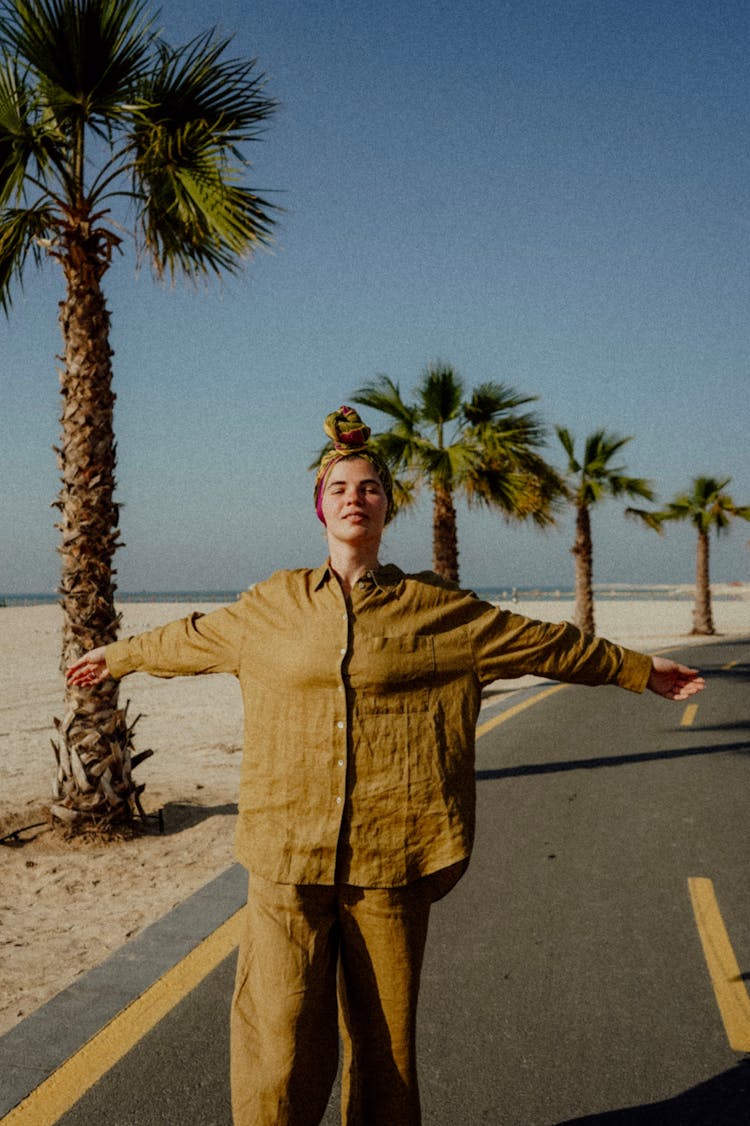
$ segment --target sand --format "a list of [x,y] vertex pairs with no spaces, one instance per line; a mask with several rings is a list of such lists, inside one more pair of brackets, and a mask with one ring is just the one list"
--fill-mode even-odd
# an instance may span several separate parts
[[[238,686],[232,677],[221,676],[165,681],[138,674],[124,680],[120,698],[129,700],[129,715],[141,715],[136,730],[137,749],[153,748],[156,753],[138,768],[137,778],[147,784],[143,802],[148,812],[163,811],[164,833],[154,832],[133,841],[104,844],[66,843],[42,826],[26,831],[17,842],[0,845],[0,1035],[234,862],[233,838],[241,754],[242,721]],[[0,835],[44,820],[43,806],[49,799],[54,760],[50,744],[53,716],[62,714],[62,676],[59,670],[60,611],[55,605],[0,608]],[[601,601],[597,605],[597,633],[649,653],[684,644],[692,621],[689,601]],[[123,633],[136,633],[198,609],[211,611],[217,604],[123,604]],[[715,626],[723,635],[750,635],[750,590],[745,586],[733,601],[714,602]],[[551,602],[522,601],[513,609],[530,616],[556,621],[572,617],[572,602],[562,599]],[[529,683],[525,681],[497,682],[487,700]]]

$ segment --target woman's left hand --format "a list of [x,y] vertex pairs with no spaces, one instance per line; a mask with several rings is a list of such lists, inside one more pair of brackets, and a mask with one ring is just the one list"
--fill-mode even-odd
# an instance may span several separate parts
[[687,699],[691,696],[703,690],[705,682],[699,671],[665,658],[652,657],[652,669],[646,686],[655,693],[668,699],[679,701]]

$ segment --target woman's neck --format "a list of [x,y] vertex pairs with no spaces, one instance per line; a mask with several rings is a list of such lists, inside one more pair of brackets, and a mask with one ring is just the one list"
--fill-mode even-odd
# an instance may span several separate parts
[[377,548],[371,550],[340,544],[330,544],[330,564],[341,585],[344,594],[348,596],[356,582],[368,572],[379,567]]

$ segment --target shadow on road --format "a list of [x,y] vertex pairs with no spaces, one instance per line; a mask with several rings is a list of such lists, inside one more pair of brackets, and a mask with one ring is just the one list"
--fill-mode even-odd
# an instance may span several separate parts
[[159,833],[166,836],[182,832],[209,818],[216,816],[229,816],[236,815],[238,811],[237,803],[227,803],[220,805],[204,805],[188,801],[180,802],[175,801],[165,803],[161,810]]
[[633,1107],[567,1120],[557,1126],[580,1126],[584,1124],[607,1126],[746,1126],[750,1118],[750,1059],[743,1059],[733,1068],[671,1099],[648,1105]]
[[735,665],[728,667],[713,667],[706,663],[702,663],[700,667],[703,675],[710,679],[715,679],[738,680],[745,681],[750,678],[750,667],[747,663]]
[[[750,752],[750,742],[737,742],[706,746],[663,750],[659,751],[598,757],[557,762],[532,764],[504,768],[477,770],[474,775],[478,781],[573,771],[581,769],[592,769],[636,764],[734,752]],[[750,1114],[746,1121],[750,1122]]]

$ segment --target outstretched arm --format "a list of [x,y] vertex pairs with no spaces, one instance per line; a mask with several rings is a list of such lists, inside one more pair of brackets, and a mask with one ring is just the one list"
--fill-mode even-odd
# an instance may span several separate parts
[[665,658],[652,657],[652,668],[647,684],[648,689],[665,698],[678,701],[684,700],[701,691],[705,686],[705,681],[698,671]]
[[186,618],[178,619],[135,636],[92,649],[70,664],[66,673],[69,684],[80,687],[90,687],[101,683],[109,677],[120,678],[132,672],[141,671],[164,677],[195,675],[200,673],[221,672],[237,675],[240,645],[247,618],[246,595],[235,603],[207,614],[195,612]]

